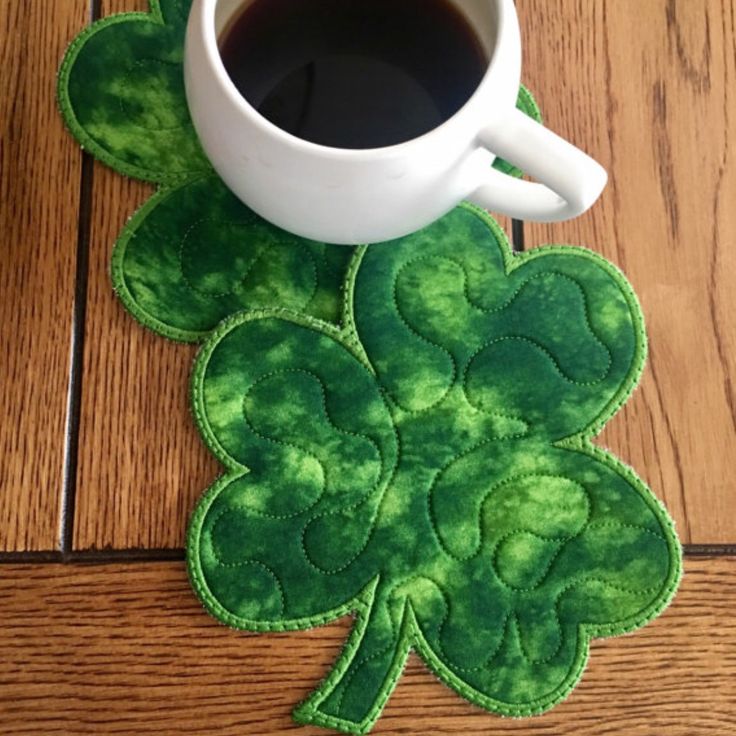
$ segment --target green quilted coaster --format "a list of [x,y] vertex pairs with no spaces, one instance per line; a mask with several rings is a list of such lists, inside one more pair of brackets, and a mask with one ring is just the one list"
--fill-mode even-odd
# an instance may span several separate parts
[[113,251],[112,276],[116,291],[128,310],[142,323],[162,335],[179,341],[200,341],[224,318],[243,309],[282,307],[297,310],[328,321],[339,319],[342,286],[353,249],[305,240],[270,225],[242,204],[225,186],[216,174],[208,173],[174,188],[161,189],[127,224]]
[[[358,734],[370,730],[395,684],[410,649],[415,649],[440,679],[474,704],[508,716],[539,714],[567,696],[582,674],[591,638],[628,632],[654,618],[672,599],[681,573],[681,550],[667,513],[633,471],[590,442],[636,387],[647,346],[640,311],[631,288],[617,268],[587,250],[553,246],[514,256],[499,226],[486,214],[465,205],[420,233],[389,243],[352,249],[299,239],[263,221],[228,192],[202,154],[188,115],[182,80],[183,35],[191,0],[151,0],[150,13],[129,13],[100,20],[71,43],[59,76],[59,106],[72,133],[91,154],[123,174],[159,183],[159,190],[123,229],[113,254],[112,275],[117,292],[132,316],[161,335],[181,341],[204,341],[192,379],[196,425],[227,471],[203,496],[189,524],[188,561],[192,584],[210,613],[231,627],[262,632],[310,628],[352,612],[356,624],[336,665],[319,688],[295,712],[296,719]],[[539,120],[533,97],[522,88],[518,106]],[[496,167],[517,177],[522,173],[500,160]]]
[[[58,90],[59,105],[69,129],[87,151],[120,173],[159,184],[159,192],[138,211],[122,232],[113,254],[112,273],[116,290],[129,311],[143,324],[173,340],[200,341],[225,317],[241,309],[284,306],[333,322],[339,318],[339,299],[352,249],[305,241],[268,224],[239,202],[224,186],[201,151],[189,114],[184,91],[182,65],[185,26],[191,0],[150,0],[151,12],[117,14],[94,24],[72,42],[60,70]],[[523,86],[519,94],[518,107],[537,120],[542,118],[532,95]],[[516,177],[523,173],[500,159],[493,166]]]
[[464,205],[434,225],[399,241],[358,249],[350,264],[342,328],[287,310],[253,310],[227,318],[207,340],[196,363],[192,389],[196,420],[203,438],[228,471],[206,493],[193,515],[187,539],[191,582],[210,613],[232,627],[261,632],[311,628],[353,611],[357,621],[343,652],[325,681],[295,713],[295,719],[359,734],[370,730],[395,685],[412,647],[444,683],[475,704],[511,717],[541,713],[566,697],[582,675],[591,638],[628,633],[663,611],[675,592],[681,572],[681,551],[668,513],[631,469],[590,441],[633,391],[644,363],[646,343],[640,310],[630,286],[614,266],[587,250],[553,245],[514,257],[501,230],[487,214]]

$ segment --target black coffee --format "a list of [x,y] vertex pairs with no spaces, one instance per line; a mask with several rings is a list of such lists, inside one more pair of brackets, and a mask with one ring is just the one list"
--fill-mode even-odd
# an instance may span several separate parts
[[444,122],[462,107],[476,89],[487,67],[487,58],[475,32],[461,13],[447,0],[254,0],[237,16],[223,34],[220,45],[224,65],[241,94],[273,124],[303,139],[328,146],[358,149],[392,145],[420,136]]

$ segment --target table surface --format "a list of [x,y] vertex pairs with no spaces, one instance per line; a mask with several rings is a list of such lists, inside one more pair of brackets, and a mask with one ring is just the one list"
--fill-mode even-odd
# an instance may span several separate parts
[[[298,634],[261,636],[234,633],[208,619],[188,589],[181,550],[186,518],[200,492],[218,473],[217,464],[202,447],[189,416],[187,385],[194,348],[165,342],[137,326],[115,299],[107,273],[111,246],[123,223],[150,194],[150,187],[123,178],[86,158],[64,130],[53,100],[56,69],[67,43],[96,16],[146,8],[143,0],[0,0],[0,573],[0,734],[320,734],[291,724],[289,710],[321,678],[347,633],[348,621]],[[641,298],[651,340],[650,362],[640,389],[598,440],[634,466],[669,507],[686,547],[685,579],[675,603],[658,621],[630,636],[594,643],[587,673],[569,700],[541,717],[519,721],[502,719],[465,704],[412,659],[376,730],[376,734],[603,734],[691,736],[736,733],[736,505],[731,472],[736,448],[736,10],[731,0],[517,0],[524,41],[524,81],[535,91],[549,126],[595,155],[611,172],[611,183],[593,211],[571,223],[515,226],[515,245],[527,249],[546,242],[584,243],[624,268]]]

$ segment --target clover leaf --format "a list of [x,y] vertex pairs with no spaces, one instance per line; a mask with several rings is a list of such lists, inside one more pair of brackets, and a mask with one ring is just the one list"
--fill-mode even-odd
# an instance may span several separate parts
[[674,593],[680,574],[680,548],[667,513],[633,471],[589,441],[632,392],[644,364],[645,336],[637,301],[619,270],[583,248],[549,247],[513,257],[502,232],[488,216],[465,205],[427,229],[399,241],[357,249],[350,268],[341,328],[286,310],[249,311],[226,319],[205,343],[192,379],[195,414],[204,439],[228,470],[203,497],[191,519],[187,560],[192,582],[208,611],[230,626],[255,631],[304,629],[354,611],[357,623],[327,680],[294,712],[297,720],[364,734],[376,720],[412,647],[444,682],[472,702],[501,714],[519,716],[542,712],[567,696],[581,676],[591,638],[629,632],[660,613]]
[[[113,15],[93,24],[75,38],[66,54],[59,73],[58,94],[62,114],[70,130],[85,149],[112,168],[131,177],[159,183],[182,182],[212,169],[201,148],[190,118],[184,89],[183,72],[184,39],[187,20],[192,0],[149,0],[150,13],[132,12]],[[519,93],[518,107],[531,117],[541,121],[540,112],[530,92],[522,86]],[[508,174],[521,177],[522,172],[499,158],[493,165]]]
[[201,149],[189,115],[183,84],[183,40],[191,0],[150,0],[150,13],[124,13],[111,16],[90,26],[75,39],[67,52],[59,74],[59,99],[62,113],[72,133],[91,154],[116,170],[129,176],[159,183],[173,183],[212,169]]
[[125,227],[115,247],[112,262],[112,278],[118,295],[131,313],[144,325],[172,339],[188,342],[202,340],[224,318],[240,310],[279,306],[296,310],[333,322],[339,319],[342,295],[341,288],[353,249],[301,239],[272,226],[242,204],[213,173],[174,188],[164,188],[146,204]]

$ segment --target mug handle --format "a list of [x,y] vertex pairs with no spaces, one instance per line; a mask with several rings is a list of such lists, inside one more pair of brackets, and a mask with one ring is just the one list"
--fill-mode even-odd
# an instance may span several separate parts
[[599,197],[607,181],[607,173],[601,165],[577,148],[516,108],[479,133],[479,142],[486,148],[539,181],[539,184],[514,178],[489,167],[483,174],[484,181],[468,198],[471,202],[491,211],[502,213],[517,219],[548,222],[570,219],[581,214],[591,207]]

